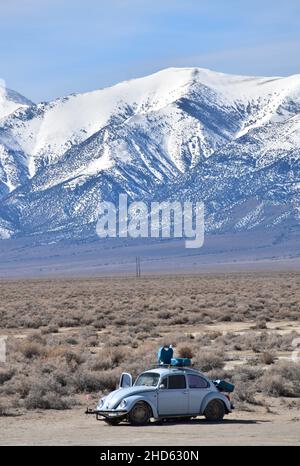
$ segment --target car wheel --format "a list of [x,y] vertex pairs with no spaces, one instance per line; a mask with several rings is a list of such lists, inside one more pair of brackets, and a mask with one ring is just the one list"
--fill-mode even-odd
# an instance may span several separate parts
[[123,419],[111,419],[107,418],[103,420],[105,421],[104,422],[109,425],[114,426],[119,424],[122,420]]
[[129,422],[133,425],[145,425],[149,423],[151,416],[151,412],[150,408],[146,403],[142,402],[137,402],[134,406],[128,415]]
[[215,400],[210,401],[207,406],[204,412],[204,414],[205,418],[209,421],[221,421],[223,418],[225,414],[225,409],[224,405],[222,401],[217,399],[213,399]]

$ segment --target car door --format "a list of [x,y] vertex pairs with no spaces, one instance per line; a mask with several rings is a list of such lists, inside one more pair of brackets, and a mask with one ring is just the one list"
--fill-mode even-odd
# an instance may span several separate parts
[[189,414],[199,414],[201,405],[203,399],[211,390],[209,382],[205,378],[195,374],[188,374],[187,376],[189,391]]
[[186,378],[184,374],[172,374],[162,379],[161,383],[166,387],[164,388],[159,387],[158,392],[158,410],[159,416],[166,415],[170,416],[175,415],[179,415],[188,414],[189,410],[189,391],[187,387]]

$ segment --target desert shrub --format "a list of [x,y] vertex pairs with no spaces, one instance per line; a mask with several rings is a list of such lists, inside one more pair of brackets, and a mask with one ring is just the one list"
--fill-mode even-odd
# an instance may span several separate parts
[[229,371],[213,371],[209,373],[209,377],[213,379],[219,378],[220,379],[225,379],[234,384],[235,388],[234,393],[234,400],[237,401],[238,406],[245,408],[244,404],[246,403],[255,405],[260,404],[255,397],[257,391],[257,383],[263,373],[262,369],[258,368],[254,368],[247,366],[239,366]]
[[116,348],[111,348],[105,349],[101,351],[97,354],[95,358],[93,358],[91,366],[92,370],[104,370],[111,369],[118,366],[126,360],[127,354],[126,350],[118,347]]
[[193,361],[194,365],[202,371],[204,372],[208,372],[214,369],[222,369],[224,366],[224,359],[222,355],[218,353],[211,351],[198,351],[194,357]]
[[300,397],[300,386],[299,382],[300,378],[300,365],[292,362],[281,361],[271,367],[263,376],[260,383],[260,387],[263,393],[273,396]]
[[177,351],[180,358],[193,358],[194,353],[191,347],[185,346],[181,346],[183,347],[179,347]]
[[97,347],[98,345],[98,340],[97,336],[93,337],[94,336],[87,338],[85,342],[85,346],[88,347]]
[[144,321],[137,325],[136,327],[136,331],[138,332],[151,333],[156,325],[156,323],[154,322],[148,321]]
[[275,359],[275,355],[272,353],[268,352],[265,352],[261,355],[261,359],[262,363],[266,365],[270,365],[274,363]]
[[171,343],[175,349],[176,347],[181,346],[185,346],[187,342],[187,340],[189,340],[189,344],[191,340],[195,340],[195,338],[191,338],[191,334],[186,334],[182,332],[180,333],[176,333],[174,334],[170,337],[159,340],[159,345],[157,346],[169,346]]
[[97,330],[101,330],[105,328],[106,326],[105,321],[104,323],[103,319],[93,320],[93,325]]
[[189,322],[189,318],[187,316],[183,315],[179,315],[174,317],[169,321],[170,325],[178,325],[187,324]]
[[65,359],[67,364],[74,369],[85,361],[85,355],[79,352],[71,351],[66,351],[64,355]]
[[54,333],[58,333],[59,327],[56,325],[49,325],[40,328],[41,333],[45,335],[48,334]]
[[54,387],[56,387],[55,390],[60,392],[61,393],[66,394],[70,394],[75,392],[74,381],[74,373],[70,370],[69,369],[64,367],[65,368],[59,368],[52,372],[52,378],[54,382]]
[[43,320],[38,316],[33,316],[35,317],[25,317],[20,319],[19,323],[20,327],[27,328],[37,329],[43,326],[44,324]]
[[207,336],[210,340],[215,340],[220,337],[222,337],[222,333],[219,331],[212,331],[208,333]]
[[[110,339],[105,342],[107,346],[111,347],[118,347],[124,345],[128,345],[131,343],[132,339],[129,334],[125,335],[122,335],[115,337],[110,338]],[[135,330],[134,334],[136,337],[136,333],[137,333]]]
[[81,371],[76,374],[75,383],[76,389],[77,387],[78,392],[95,392],[109,390],[115,390],[117,383],[117,377],[115,372],[110,371],[110,372],[106,371],[100,372],[96,374],[90,371]]
[[72,345],[78,345],[78,339],[74,337],[69,337],[67,338],[66,339],[66,343]]
[[5,382],[9,380],[14,376],[15,372],[13,369],[9,368],[10,369],[0,369],[0,385],[4,384]]
[[53,342],[53,344],[49,344],[49,345],[47,348],[47,359],[55,359],[59,358],[63,359],[67,353],[72,352],[69,346],[62,344],[57,344]]
[[41,344],[33,342],[27,341],[21,343],[19,347],[20,351],[24,356],[25,358],[30,359],[40,357],[44,355],[45,354],[45,350]]
[[165,320],[169,319],[171,317],[171,313],[168,311],[166,311],[162,310],[157,313],[157,317],[160,319]]
[[231,319],[231,321],[234,322],[243,322],[245,319],[244,315],[243,314],[243,313],[236,311],[232,314]]
[[44,374],[51,374],[56,370],[57,366],[55,364],[51,363],[46,363],[41,366],[41,373]]
[[109,358],[102,359],[102,358],[97,357],[96,360],[95,358],[91,364],[91,370],[95,371],[99,371],[112,369],[113,363],[112,365],[112,360]]
[[74,317],[62,314],[61,316],[56,318],[55,321],[55,325],[59,327],[59,328],[62,327],[77,327],[79,324],[78,320]]
[[211,317],[207,316],[206,316],[204,317],[203,318],[203,323],[205,324],[209,324],[213,323],[213,319]]
[[[275,350],[280,350],[285,351],[292,350],[293,346],[292,343],[295,338],[299,337],[298,332],[292,332],[288,334],[281,335],[277,333],[273,333],[272,331],[266,331],[258,332],[250,331],[246,333],[241,335],[233,334],[231,339],[229,334],[227,334],[222,337],[222,341],[230,348],[238,350],[247,350],[251,349],[256,353],[270,352],[271,353],[275,352]],[[218,338],[217,342],[221,341]]]
[[31,386],[29,379],[30,378],[25,375],[20,373],[16,373],[16,375],[4,384],[1,388],[1,393],[9,396],[18,394],[19,398],[23,398],[27,396],[30,390]]
[[252,386],[239,385],[235,387],[234,398],[237,401],[242,403],[257,404],[255,397],[256,389]]
[[8,416],[9,415],[9,411],[7,406],[4,406],[4,404],[0,403],[0,417]]
[[23,401],[19,402],[27,409],[68,409],[76,402],[69,397],[72,388],[67,384],[72,381],[67,376],[67,374],[64,375],[62,371],[58,371],[50,375],[41,377],[40,373],[33,374],[29,381],[30,388]]
[[253,384],[261,377],[264,372],[261,368],[256,368],[248,366],[238,366],[232,371],[231,375],[231,379],[234,383],[249,384],[250,381]]
[[127,323],[126,319],[121,318],[117,317],[119,318],[114,319],[114,325],[116,325],[116,327],[122,327],[126,325],[127,325]]
[[232,319],[232,315],[228,313],[225,313],[223,314],[217,318],[217,321],[222,322],[230,322]]
[[253,328],[256,329],[267,329],[267,325],[266,320],[258,320],[254,326]]
[[118,348],[111,352],[111,357],[113,365],[114,366],[118,366],[126,359],[127,353],[124,349]]
[[233,349],[236,351],[241,351],[242,349],[241,345],[240,345],[236,343],[233,345]]
[[80,339],[84,339],[84,340],[91,337],[97,337],[97,332],[94,326],[87,326],[79,329],[79,335]]
[[61,410],[70,409],[74,404],[74,400],[68,397],[63,397],[56,393],[44,393],[43,391],[36,389],[32,390],[24,401],[24,405],[26,409],[30,410],[37,409],[42,409],[49,410],[47,409]]
[[268,395],[277,397],[284,396],[289,396],[291,392],[292,387],[290,383],[284,379],[281,375],[277,374],[273,374],[275,375],[271,375],[265,376],[263,377],[261,383],[261,388],[264,393]]
[[41,345],[45,345],[46,344],[46,340],[45,337],[43,337],[39,331],[35,331],[37,332],[31,334],[27,337],[27,341],[32,342],[33,342],[37,343]]
[[[203,347],[207,347],[211,346],[212,342],[211,338],[209,333],[204,334],[196,335],[195,340],[198,343],[200,343],[200,345],[203,349]],[[198,346],[199,348],[199,345]]]

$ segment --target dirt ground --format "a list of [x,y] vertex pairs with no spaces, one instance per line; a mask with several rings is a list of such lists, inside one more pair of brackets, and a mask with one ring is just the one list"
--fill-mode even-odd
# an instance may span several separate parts
[[0,445],[96,445],[101,446],[120,445],[124,446],[139,445],[147,446],[168,445],[181,446],[218,445],[300,445],[300,418],[299,411],[293,410],[286,411],[273,406],[274,413],[266,413],[263,409],[253,412],[236,412],[226,417],[222,423],[215,424],[207,423],[204,419],[199,418],[189,422],[166,423],[162,425],[154,423],[144,427],[135,427],[124,424],[117,426],[109,426],[100,421],[96,421],[94,416],[86,416],[83,409],[79,409],[64,411],[34,412],[18,417],[7,417],[1,418],[0,427]]

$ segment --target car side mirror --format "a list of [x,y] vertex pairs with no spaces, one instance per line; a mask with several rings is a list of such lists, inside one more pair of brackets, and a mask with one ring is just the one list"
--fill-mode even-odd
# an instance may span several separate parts
[[164,384],[160,384],[159,389],[166,389],[166,386]]

